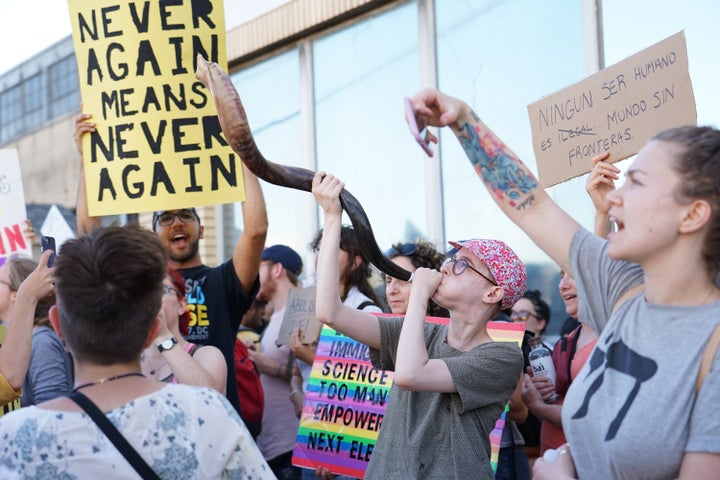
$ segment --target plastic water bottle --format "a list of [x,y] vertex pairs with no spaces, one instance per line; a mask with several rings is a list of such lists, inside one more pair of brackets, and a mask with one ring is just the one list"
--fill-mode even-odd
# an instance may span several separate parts
[[[531,350],[528,356],[529,362],[533,372],[533,375],[538,377],[545,376],[549,378],[554,386],[556,378],[556,373],[552,358],[552,353],[542,342],[541,337],[535,337],[528,341]],[[545,403],[553,403],[558,396],[555,394]]]

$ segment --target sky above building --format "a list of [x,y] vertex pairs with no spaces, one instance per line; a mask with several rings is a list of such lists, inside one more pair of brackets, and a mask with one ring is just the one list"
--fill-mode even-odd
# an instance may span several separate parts
[[[62,0],[34,0],[30,1],[8,0],[0,0],[0,52],[0,76],[4,73],[71,34],[71,27],[67,2]],[[226,27],[232,28],[290,1],[291,0],[225,0]]]

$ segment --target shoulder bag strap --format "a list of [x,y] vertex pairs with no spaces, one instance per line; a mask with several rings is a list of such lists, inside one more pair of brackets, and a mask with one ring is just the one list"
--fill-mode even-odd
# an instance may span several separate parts
[[97,406],[87,397],[83,394],[76,391],[67,396],[80,406],[91,418],[136,471],[143,479],[160,480],[160,478],[137,452]]
[[720,345],[720,323],[714,330],[706,345],[701,362],[700,368],[696,382],[696,395],[698,395],[702,386],[704,380],[708,373],[710,372],[713,360]]

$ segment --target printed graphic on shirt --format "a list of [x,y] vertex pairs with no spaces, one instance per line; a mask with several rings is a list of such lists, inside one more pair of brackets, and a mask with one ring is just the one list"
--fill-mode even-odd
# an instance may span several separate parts
[[188,334],[185,338],[191,342],[205,344],[209,339],[209,331],[210,321],[207,308],[206,297],[203,288],[207,276],[204,276],[198,279],[186,278],[186,287],[187,309],[190,315]]
[[657,371],[657,363],[652,359],[641,355],[633,350],[620,339],[611,343],[613,335],[610,335],[606,343],[607,345],[605,352],[600,345],[597,346],[588,362],[590,369],[583,382],[588,381],[596,370],[598,374],[586,393],[582,405],[572,417],[574,419],[584,418],[588,413],[590,401],[594,395],[602,386],[606,370],[614,370],[634,378],[635,382],[631,391],[627,393],[626,400],[609,426],[605,439],[607,441],[614,439],[627,413],[631,407],[643,383],[653,377]]

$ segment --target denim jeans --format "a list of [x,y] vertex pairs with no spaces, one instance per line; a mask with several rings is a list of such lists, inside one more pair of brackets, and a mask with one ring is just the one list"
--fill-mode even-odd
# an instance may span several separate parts
[[527,480],[531,479],[528,460],[524,450],[524,446],[518,445],[509,446],[501,448],[499,452],[498,463],[495,480]]

